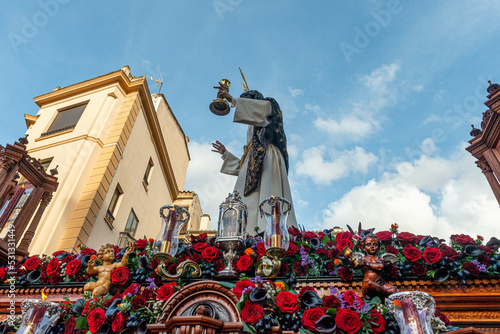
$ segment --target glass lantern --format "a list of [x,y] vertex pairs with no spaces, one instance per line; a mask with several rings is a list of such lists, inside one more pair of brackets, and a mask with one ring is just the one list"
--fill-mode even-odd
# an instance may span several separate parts
[[234,190],[220,206],[219,211],[218,232],[217,230],[216,244],[222,251],[226,266],[223,270],[219,271],[217,278],[222,279],[233,279],[238,277],[238,273],[231,267],[237,255],[235,254],[243,247],[243,242],[247,235],[246,231],[247,217],[247,208],[238,192]]
[[[186,209],[180,206],[172,205],[165,205],[160,210],[160,215],[162,219],[162,226],[160,231],[154,242],[154,259],[159,262],[163,262],[170,263],[177,252],[180,238],[179,234],[182,228],[190,219],[190,214]],[[167,208],[169,214],[165,215],[164,212]]]
[[22,320],[17,333],[24,334],[38,334],[50,332],[50,327],[57,321],[63,312],[57,303],[47,301],[43,300],[29,299],[24,301],[21,303],[22,315]]
[[407,291],[403,292],[395,293],[386,298],[385,304],[388,309],[394,316],[398,323],[401,330],[401,334],[433,334],[431,319],[435,312],[435,302],[432,296],[427,293],[419,291]]
[[271,196],[260,203],[259,208],[261,216],[266,218],[266,228],[264,236],[264,244],[266,251],[266,255],[272,258],[277,259],[284,257],[289,247],[290,239],[286,222],[292,207],[291,203],[285,198],[275,196]]

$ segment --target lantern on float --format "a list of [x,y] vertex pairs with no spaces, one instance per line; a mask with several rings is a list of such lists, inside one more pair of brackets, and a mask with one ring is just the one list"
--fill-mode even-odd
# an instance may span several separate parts
[[[168,273],[168,264],[170,264],[177,253],[180,240],[180,232],[185,224],[190,220],[190,214],[186,209],[180,206],[174,205],[166,205],[159,209],[162,220],[162,227],[154,243],[154,260],[158,262],[157,273],[162,277],[168,280],[175,280],[183,275],[187,267],[192,267],[194,270],[191,277],[197,277],[201,276],[201,268],[194,261],[186,260],[178,265],[176,274],[172,275]],[[167,208],[169,213],[165,216],[164,212]]]
[[233,279],[238,277],[238,273],[231,267],[236,257],[237,252],[242,248],[243,242],[247,235],[246,231],[247,217],[247,207],[243,202],[240,195],[237,191],[233,191],[219,207],[219,217],[216,241],[217,246],[222,250],[224,259],[226,263],[226,267],[218,273],[217,278],[222,279]]
[[264,236],[264,246],[266,250],[266,256],[262,257],[257,266],[257,275],[263,275],[272,278],[276,277],[281,267],[281,263],[279,259],[285,257],[290,241],[290,239],[286,222],[288,216],[292,208],[291,204],[287,199],[276,196],[272,196],[260,202],[259,209],[261,217],[265,217],[266,223],[266,228]]

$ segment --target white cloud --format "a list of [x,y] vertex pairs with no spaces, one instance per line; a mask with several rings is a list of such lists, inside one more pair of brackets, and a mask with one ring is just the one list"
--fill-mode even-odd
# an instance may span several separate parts
[[313,111],[313,112],[317,113],[321,110],[320,106],[317,105],[305,104],[305,109],[309,111]]
[[424,125],[426,125],[430,123],[441,121],[442,119],[441,117],[435,114],[431,114],[430,116],[426,118],[423,122]]
[[423,91],[424,87],[424,86],[420,84],[421,85],[415,85],[413,88],[415,92],[419,92]]
[[288,87],[289,92],[292,97],[296,97],[298,96],[303,95],[304,91],[301,89],[299,89]]
[[200,143],[192,141],[188,144],[191,157],[186,178],[184,189],[194,191],[198,194],[203,212],[209,214],[211,217],[210,229],[216,229],[218,216],[218,210],[219,206],[233,189],[236,181],[236,177],[220,173],[220,169],[223,161],[219,154],[211,151],[212,147],[210,143]]
[[[329,184],[333,181],[347,176],[351,173],[366,173],[370,165],[377,161],[377,157],[371,153],[367,153],[362,147],[356,147],[352,150],[338,151],[326,151],[325,146],[317,146],[304,151],[301,159],[297,164],[296,171],[297,175],[304,175],[310,177],[315,184]],[[324,155],[329,155],[331,160],[325,161]]]
[[398,100],[398,88],[394,83],[397,73],[400,69],[398,64],[394,63],[387,65],[383,65],[358,80],[367,88],[363,92],[363,97],[351,103],[349,109],[349,114],[341,117],[338,119],[318,117],[314,125],[319,129],[325,131],[330,135],[340,140],[350,140],[357,141],[371,134],[380,128],[380,123],[384,118],[383,113],[385,108],[395,105]]
[[[400,171],[404,164],[398,164],[396,172],[384,174],[380,180],[371,180],[364,185],[354,188],[337,201],[330,203],[323,212],[324,224],[323,228],[350,225],[361,221],[365,227],[375,227],[378,231],[389,229],[391,223],[398,222],[401,231],[407,231],[418,234],[428,234],[448,238],[451,234],[464,233],[473,236],[480,234],[487,238],[500,235],[500,227],[498,223],[499,207],[485,178],[474,163],[474,159],[461,146],[456,154],[451,159],[422,157],[413,163],[406,163],[405,169],[410,165],[413,173],[408,177],[403,177]],[[438,195],[431,197],[426,191],[434,192]]]

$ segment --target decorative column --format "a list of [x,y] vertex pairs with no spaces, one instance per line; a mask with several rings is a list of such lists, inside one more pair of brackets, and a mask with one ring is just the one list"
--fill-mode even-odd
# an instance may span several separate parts
[[4,227],[8,220],[18,203],[25,191],[25,188],[22,186],[18,186],[15,191],[10,200],[7,206],[4,211],[0,217],[0,230]]
[[5,199],[11,189],[11,181],[15,176],[18,170],[18,164],[14,161],[8,160],[10,161],[4,161],[2,165],[0,165],[0,199]]
[[24,204],[22,209],[16,218],[14,222],[15,232],[15,242],[17,246],[30,220],[39,204],[40,200],[42,197],[45,191],[42,187],[36,187],[31,193]]
[[485,176],[499,204],[500,202],[500,185],[491,168],[487,161],[484,158],[476,162],[477,165]]
[[41,202],[35,215],[33,218],[29,227],[26,231],[22,240],[18,247],[22,251],[27,251],[30,244],[37,228],[40,220],[46,208],[50,202],[52,198],[52,193],[45,192],[42,197]]

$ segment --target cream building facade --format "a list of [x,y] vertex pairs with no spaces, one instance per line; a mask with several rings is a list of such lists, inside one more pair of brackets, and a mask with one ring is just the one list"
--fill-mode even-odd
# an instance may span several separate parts
[[187,208],[193,217],[187,230],[202,230],[208,228],[209,217],[203,214],[196,194],[182,191],[189,161],[188,140],[163,95],[159,94],[150,94],[145,76],[132,77],[129,66],[125,66],[120,70],[63,88],[56,88],[53,92],[36,97],[35,102],[40,108],[36,116],[25,115],[29,143],[27,147],[29,154],[51,168],[58,166],[59,187],[41,220],[29,249],[32,254],[50,254],[57,250],[75,251],[80,243],[97,249],[101,244],[125,242],[129,236],[136,239],[144,237],[155,238],[160,229],[159,208],[166,204],[176,203]]

